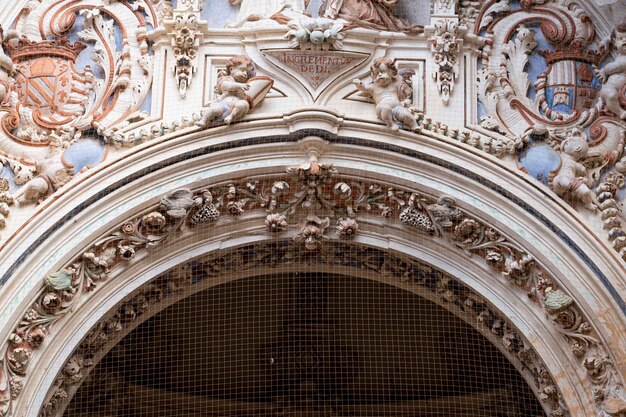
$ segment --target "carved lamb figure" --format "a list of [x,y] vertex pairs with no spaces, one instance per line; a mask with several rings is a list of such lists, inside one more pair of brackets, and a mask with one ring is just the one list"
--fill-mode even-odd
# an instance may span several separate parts
[[568,134],[566,139],[561,144],[561,164],[550,183],[551,187],[557,195],[562,196],[569,195],[574,199],[579,201],[588,209],[595,210],[597,203],[594,192],[587,186],[587,171],[584,165],[578,162],[587,156],[589,147],[581,129],[577,128],[573,128]]
[[398,74],[398,71],[393,59],[384,57],[375,59],[370,68],[372,83],[366,86],[358,79],[352,80],[357,89],[371,96],[374,100],[376,104],[376,113],[379,119],[383,121],[391,130],[396,131],[400,130],[397,122],[402,124],[404,128],[411,130],[418,130],[418,125],[415,117],[407,107],[412,88],[402,76]]

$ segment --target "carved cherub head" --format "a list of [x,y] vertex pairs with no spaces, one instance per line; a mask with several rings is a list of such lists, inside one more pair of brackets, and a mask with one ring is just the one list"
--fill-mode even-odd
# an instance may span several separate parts
[[376,58],[372,64],[370,70],[372,79],[374,83],[382,87],[386,87],[393,82],[398,72],[393,59],[391,58]]
[[251,60],[244,56],[240,55],[236,55],[231,58],[226,65],[226,71],[228,75],[232,76],[237,82],[246,83],[249,79],[253,77],[255,73],[255,69],[253,64]]
[[626,55],[626,16],[621,23],[616,27],[612,34],[612,45],[620,55]]
[[577,128],[573,128],[568,132],[565,140],[561,144],[561,148],[562,152],[571,156],[577,160],[585,156],[586,156],[589,147],[586,139],[581,129]]

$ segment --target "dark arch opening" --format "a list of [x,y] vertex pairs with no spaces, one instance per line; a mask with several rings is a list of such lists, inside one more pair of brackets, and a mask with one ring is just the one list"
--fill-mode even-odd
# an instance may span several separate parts
[[86,416],[129,417],[176,416],[325,416],[534,417],[545,414],[532,391],[515,368],[495,346],[465,322],[437,304],[401,288],[367,279],[330,274],[299,273],[240,279],[209,288],[177,302],[140,325],[112,349],[88,377],[70,403],[65,413],[68,417]]

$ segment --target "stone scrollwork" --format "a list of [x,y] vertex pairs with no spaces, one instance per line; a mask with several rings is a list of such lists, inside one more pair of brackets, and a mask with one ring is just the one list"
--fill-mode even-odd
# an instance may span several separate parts
[[[616,206],[606,215],[596,190],[602,178],[611,178],[626,173],[626,160],[624,155],[626,102],[626,21],[617,26],[609,39],[599,39],[593,21],[576,1],[563,2],[548,0],[544,1],[522,1],[520,9],[513,7],[510,1],[491,2],[473,1],[461,2],[462,22],[470,27],[474,34],[485,38],[477,84],[480,103],[485,110],[481,120],[481,127],[506,137],[517,138],[512,152],[521,160],[528,150],[542,141],[552,146],[558,159],[555,165],[536,175],[548,180],[547,185],[559,196],[576,208],[590,210],[592,215],[597,214],[615,223],[620,209]],[[613,232],[610,238],[616,248],[623,249]]]
[[[160,245],[174,235],[221,222],[235,222],[249,211],[264,210],[267,216],[257,225],[279,240],[291,234],[289,249],[301,256],[326,257],[326,249],[340,247],[361,233],[364,216],[380,216],[388,221],[395,219],[409,227],[445,240],[470,256],[478,256],[518,287],[553,320],[595,388],[598,410],[601,415],[626,398],[613,364],[593,327],[570,295],[557,285],[529,254],[495,228],[482,222],[460,208],[452,198],[445,196],[435,198],[413,192],[340,176],[334,166],[318,161],[318,141],[311,138],[308,149],[309,161],[300,166],[288,169],[288,176],[249,178],[196,191],[181,189],[165,195],[158,205],[126,221],[116,230],[104,236],[66,266],[45,276],[41,290],[10,336],[0,364],[0,416],[11,416],[32,357],[45,341],[57,321],[70,314],[79,301],[97,288],[99,283],[106,279],[113,267],[131,261],[149,247]],[[466,297],[458,302],[486,323],[523,362],[531,351],[516,333],[481,302]],[[107,342],[106,334],[145,311],[151,300],[158,300],[164,289],[155,288],[150,297],[143,295],[124,307],[125,311],[87,338],[97,347]],[[543,403],[555,415],[567,415],[553,381],[543,365],[527,365],[535,375]],[[90,366],[84,350],[64,370],[56,392],[45,407],[54,409],[67,395],[66,385],[81,380],[81,367]],[[380,266],[387,274],[402,279],[413,279],[410,271],[397,266],[395,261]],[[437,287],[447,298],[454,297],[457,286],[447,286],[443,280]],[[187,277],[165,284],[173,291],[189,283]],[[222,272],[218,264],[211,264],[215,273]],[[278,251],[271,251],[270,256],[278,256]]]
[[[41,201],[73,178],[75,169],[63,158],[64,151],[98,132],[104,133],[121,121],[138,112],[149,92],[153,71],[153,56],[148,45],[147,26],[158,26],[171,7],[166,0],[138,0],[132,8],[121,2],[106,2],[97,7],[87,1],[76,1],[69,5],[63,2],[30,2],[15,20],[13,30],[2,33],[2,50],[0,54],[0,151],[3,165],[13,170],[15,186],[20,187],[13,198],[22,204]],[[77,40],[69,39],[75,33]]]

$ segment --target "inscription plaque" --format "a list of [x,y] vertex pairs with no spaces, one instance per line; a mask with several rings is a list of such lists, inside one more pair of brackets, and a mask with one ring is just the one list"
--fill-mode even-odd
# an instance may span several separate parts
[[263,51],[264,55],[276,65],[284,69],[293,71],[299,75],[298,78],[305,82],[315,90],[329,78],[336,78],[351,69],[356,67],[369,58],[369,54],[351,52],[331,51],[284,50],[269,50]]

